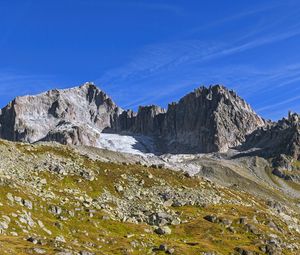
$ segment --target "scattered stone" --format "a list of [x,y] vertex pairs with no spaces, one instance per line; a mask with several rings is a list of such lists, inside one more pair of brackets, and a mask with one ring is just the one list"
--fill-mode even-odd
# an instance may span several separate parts
[[43,250],[45,249],[35,247],[34,249],[33,247],[33,251],[37,254],[46,254],[46,250]]
[[82,255],[95,255],[95,253],[87,251],[80,251],[79,254]]
[[165,226],[161,227],[157,227],[159,228],[155,229],[155,233],[159,234],[160,235],[167,235],[171,234],[172,231],[171,230],[168,226]]
[[246,224],[245,226],[247,230],[248,231],[249,231],[254,234],[257,235],[259,234],[259,232],[256,227],[252,224]]
[[120,193],[124,191],[124,190],[123,186],[118,184],[118,185],[115,186],[116,191]]
[[37,244],[38,243],[38,239],[34,237],[30,237],[26,239],[28,240],[26,241],[32,242],[30,243]]
[[29,210],[33,209],[33,205],[31,201],[24,199],[26,200],[22,200],[23,205],[29,209],[31,209]]
[[248,218],[246,217],[240,217],[239,222],[240,224],[245,225],[248,223]]
[[219,220],[218,219],[215,215],[208,215],[204,217],[204,219],[210,222],[215,223]]
[[166,244],[162,244],[158,247],[153,249],[153,251],[163,251],[167,254],[174,254],[175,250],[174,248],[169,248]]
[[49,210],[52,214],[56,215],[60,215],[62,212],[62,211],[61,207],[55,205],[51,205]]
[[168,254],[174,254],[175,253],[175,249],[174,248],[170,248],[165,252]]
[[14,202],[14,198],[12,194],[11,193],[7,193],[7,199],[12,202]]
[[66,243],[64,242],[66,242],[64,237],[62,236],[57,236],[56,238],[55,236],[55,241],[58,242]]
[[223,218],[222,218],[218,220],[220,224],[225,225],[223,226],[227,227],[231,226],[232,222],[232,220]]
[[236,248],[235,249],[235,250],[238,254],[243,255],[255,255],[258,253],[248,250],[247,250],[243,248],[238,247]]

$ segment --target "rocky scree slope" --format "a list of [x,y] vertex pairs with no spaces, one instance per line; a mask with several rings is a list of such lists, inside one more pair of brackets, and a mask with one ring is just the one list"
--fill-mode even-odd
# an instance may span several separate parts
[[[1,254],[52,254],[59,255],[130,254],[191,254],[209,255],[250,254],[254,255],[263,254],[273,255],[280,254],[292,255],[300,253],[300,242],[299,211],[278,202],[262,200],[245,192],[222,187],[197,176],[192,177],[183,173],[126,162],[121,163],[105,162],[80,151],[78,146],[74,149],[65,146],[45,144],[33,145],[16,143],[0,140],[0,242]],[[103,152],[99,150],[98,157],[104,157]]]
[[251,133],[258,128],[265,125],[265,121],[255,113],[247,103],[233,92],[220,85],[212,86],[208,88],[202,87],[185,96],[177,103],[169,104],[167,111],[157,106],[140,107],[137,114],[130,110],[124,111],[113,103],[107,95],[90,82],[77,88],[62,90],[52,90],[42,94],[34,96],[19,97],[2,109],[0,116],[0,137],[7,140],[32,142],[43,141],[55,141],[65,144],[78,144],[96,146],[102,130],[119,133],[140,134],[153,137],[161,151],[176,153],[225,151],[240,144],[245,140],[245,136]]

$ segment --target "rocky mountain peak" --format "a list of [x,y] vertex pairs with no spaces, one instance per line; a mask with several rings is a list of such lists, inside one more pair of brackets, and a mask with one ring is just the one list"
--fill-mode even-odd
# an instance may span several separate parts
[[96,83],[90,82],[85,82],[83,85],[79,86],[79,89],[86,89],[87,87],[87,89],[91,88],[95,90],[99,90],[99,88],[94,84]]
[[160,145],[160,151],[167,152],[204,152],[225,151],[242,143],[246,136],[258,128],[265,125],[265,121],[254,112],[249,105],[234,92],[221,85],[216,85],[208,87],[200,87],[183,97],[177,102],[168,105],[167,110],[155,105],[140,106],[137,113],[130,110],[124,111],[120,108],[101,90],[93,82],[88,82],[78,87],[60,90],[53,90],[34,96],[19,97],[3,108],[0,117],[0,137],[6,139],[16,141],[34,142],[41,141],[55,141],[66,144],[70,143],[97,146],[102,130],[114,132],[145,135],[154,138]]
[[[41,140],[48,139],[50,134],[52,138],[56,138],[60,137],[59,133],[63,128],[62,121],[69,124],[65,126],[66,131],[73,130],[78,130],[82,133],[76,136],[71,132],[63,132],[71,137],[84,137],[84,133],[94,134],[96,140],[96,134],[100,132],[105,128],[110,127],[115,120],[118,114],[122,111],[106,94],[91,83],[86,83],[82,86],[68,89],[59,90],[55,89],[50,91],[33,96],[28,96],[18,97],[5,107],[2,110],[0,117],[0,133],[2,138],[15,141],[36,142]],[[81,143],[81,141],[74,141],[71,143]],[[74,128],[70,129],[70,122]],[[95,140],[91,145],[96,143]],[[57,139],[58,143],[61,140]],[[64,139],[69,141],[71,139]]]
[[178,103],[172,106],[168,111],[169,123],[175,122],[176,129],[176,135],[181,141],[193,144],[195,149],[199,148],[197,144],[201,144],[199,152],[222,151],[226,151],[228,148],[236,146],[244,141],[246,135],[255,130],[256,128],[265,124],[264,120],[255,113],[248,104],[233,91],[231,91],[221,85],[207,87],[201,87],[180,99]]
[[224,151],[231,147],[235,147],[244,141],[246,135],[252,132],[259,127],[265,125],[265,121],[254,112],[250,106],[233,91],[227,89],[221,85],[215,85],[208,87],[199,87],[176,102],[169,104],[167,110],[161,108],[153,105],[139,108],[137,114],[123,114],[119,121],[117,130],[130,131],[128,132],[150,135],[157,137],[160,141],[164,140],[164,149],[168,152],[201,152]]

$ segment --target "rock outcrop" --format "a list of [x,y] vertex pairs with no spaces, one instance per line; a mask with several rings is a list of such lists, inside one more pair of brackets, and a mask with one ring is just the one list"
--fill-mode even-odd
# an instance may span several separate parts
[[156,136],[161,140],[164,140],[165,149],[169,152],[204,152],[226,151],[228,148],[237,146],[245,140],[245,136],[249,134],[259,127],[264,126],[265,122],[262,118],[258,116],[244,100],[237,96],[235,92],[227,90],[224,86],[216,85],[208,88],[200,87],[193,92],[185,96],[176,103],[169,104],[167,111],[157,106],[152,106],[140,107],[136,115],[130,111],[124,112],[120,116],[116,130],[121,131],[126,130],[130,132]]
[[160,135],[162,132],[162,127],[165,116],[166,111],[162,108],[154,105],[148,106],[140,106],[137,113],[135,113],[131,110],[124,111],[119,117],[117,124],[115,128],[118,131],[127,131],[133,133],[148,135]]
[[60,121],[54,129],[50,130],[46,136],[42,139],[39,141],[53,141],[58,142],[65,145],[69,144],[76,145],[88,145],[96,147],[97,146],[97,142],[101,134],[94,129],[89,126],[85,125],[78,126],[66,121]]
[[258,129],[247,137],[245,142],[242,147],[242,149],[247,150],[255,148],[257,149],[252,152],[252,154],[258,154],[265,157],[275,157],[284,154],[292,157],[297,160],[300,160],[300,115],[295,113],[289,113],[288,118],[284,118],[276,123],[272,123],[263,127]]
[[30,96],[18,97],[1,110],[0,119],[0,134],[1,138],[13,141],[22,141],[32,143],[42,140],[50,141],[56,141],[65,144],[75,144],[96,145],[96,139],[98,134],[104,129],[113,125],[119,115],[122,111],[106,94],[91,83],[87,83],[82,86],[70,89],[60,90],[53,90],[34,96]]

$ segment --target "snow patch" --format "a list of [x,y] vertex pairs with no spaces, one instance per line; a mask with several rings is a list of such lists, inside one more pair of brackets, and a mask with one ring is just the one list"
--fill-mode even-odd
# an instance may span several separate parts
[[113,134],[107,133],[101,133],[97,143],[97,147],[104,149],[105,149],[118,152],[122,152],[141,155],[149,154],[153,154],[155,151],[155,146],[153,141],[154,140],[149,137],[141,135],[136,135],[132,136],[128,135]]

